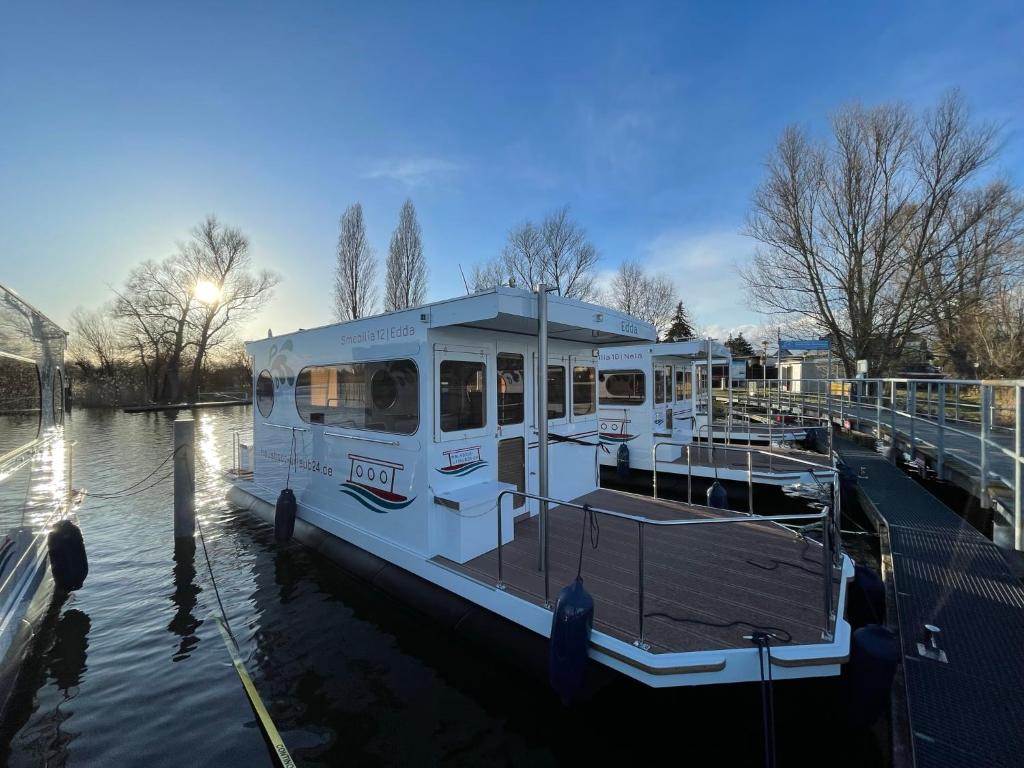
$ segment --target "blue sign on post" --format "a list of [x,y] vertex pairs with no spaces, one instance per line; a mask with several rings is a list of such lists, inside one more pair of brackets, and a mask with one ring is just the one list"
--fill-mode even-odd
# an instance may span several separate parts
[[780,340],[780,347],[786,351],[800,350],[809,351],[826,350],[830,350],[830,341],[827,339],[793,339],[789,340]]

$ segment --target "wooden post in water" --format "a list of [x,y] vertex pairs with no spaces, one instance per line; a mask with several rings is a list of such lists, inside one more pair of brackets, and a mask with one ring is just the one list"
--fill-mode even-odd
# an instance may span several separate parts
[[174,421],[174,535],[176,539],[193,538],[195,533],[195,473],[194,450],[194,422],[192,418],[180,416]]

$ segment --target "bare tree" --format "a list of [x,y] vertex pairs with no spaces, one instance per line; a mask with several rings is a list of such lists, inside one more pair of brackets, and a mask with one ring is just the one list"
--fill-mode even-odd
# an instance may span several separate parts
[[208,352],[230,336],[230,330],[264,304],[279,279],[268,271],[253,275],[249,271],[249,242],[239,230],[223,226],[211,215],[193,231],[191,241],[180,245],[177,253],[160,261],[146,261],[132,270],[123,287],[115,292],[114,315],[119,319],[122,346],[134,354],[143,370],[152,399],[161,402],[178,402],[185,393],[181,374],[183,366],[191,365],[189,392],[193,398],[197,395],[204,363]]
[[[180,247],[179,259],[190,277],[190,283],[199,300],[195,303],[190,322],[194,347],[190,391],[193,403],[198,399],[201,375],[208,353],[229,338],[231,329],[253,316],[272,297],[273,289],[280,281],[280,277],[266,270],[253,274],[250,270],[250,241],[239,229],[223,225],[211,214],[193,230],[191,241]],[[208,285],[206,297],[195,287]]]
[[194,298],[188,274],[178,259],[170,257],[159,262],[148,260],[132,270],[122,289],[116,292],[115,315],[121,320],[125,346],[133,350],[145,372],[153,401],[177,402],[182,392],[181,383],[181,368],[188,343],[189,318]]
[[71,325],[68,352],[69,358],[77,365],[82,368],[96,367],[106,375],[113,375],[116,364],[122,356],[118,329],[113,319],[111,307],[105,306],[91,311],[79,306],[71,313],[70,320]]
[[360,202],[348,207],[340,219],[334,296],[336,317],[340,320],[357,319],[373,313],[376,300],[376,274],[377,268],[372,249],[367,240],[362,208]]
[[[978,363],[980,374],[993,377],[1020,377],[1024,372],[1024,281],[1017,278],[1004,280],[1003,284],[989,296],[983,307],[973,315],[964,335],[968,338],[967,357],[971,365]],[[1018,258],[1024,260],[1024,252],[1019,252]]]
[[600,256],[583,229],[570,218],[567,206],[548,214],[539,226],[528,220],[510,231],[502,256],[504,270],[515,283],[525,288],[544,282],[554,286],[560,295],[585,300],[596,299],[599,293],[595,281],[595,269]]
[[909,334],[927,327],[935,315],[923,286],[925,276],[951,243],[960,241],[978,218],[952,215],[971,196],[968,186],[992,157],[995,132],[989,127],[971,128],[959,94],[953,92],[919,121],[901,104],[870,108],[854,105],[839,110],[832,119],[832,144],[815,144],[798,127],[787,128],[767,165],[768,177],[755,192],[747,233],[761,244],[748,268],[740,271],[756,308],[793,319],[805,318],[830,335],[849,376],[858,358],[871,358],[879,371],[889,370],[900,359]]
[[386,268],[384,307],[385,311],[392,311],[420,305],[424,302],[426,294],[427,268],[422,246],[421,231],[411,199],[407,199],[401,208],[398,225],[391,238]]
[[498,258],[483,263],[474,265],[467,280],[467,290],[471,293],[491,289],[495,287],[509,285],[509,277],[502,259]]
[[673,313],[677,300],[675,287],[671,279],[665,275],[648,275],[638,261],[626,261],[621,264],[610,286],[608,299],[610,306],[654,325],[660,337],[664,337],[673,320]]

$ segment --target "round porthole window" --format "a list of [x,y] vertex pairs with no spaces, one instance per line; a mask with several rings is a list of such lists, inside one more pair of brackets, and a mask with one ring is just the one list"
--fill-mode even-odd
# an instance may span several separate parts
[[263,417],[269,417],[272,411],[274,404],[274,383],[272,377],[268,370],[263,370],[259,375],[256,382],[256,402],[258,410]]
[[379,369],[371,376],[371,396],[374,407],[379,410],[386,410],[391,408],[396,404],[398,393],[398,387],[394,376],[389,370]]
[[64,384],[61,370],[58,367],[54,372],[52,387],[52,414],[55,425],[61,425],[63,421],[64,409]]

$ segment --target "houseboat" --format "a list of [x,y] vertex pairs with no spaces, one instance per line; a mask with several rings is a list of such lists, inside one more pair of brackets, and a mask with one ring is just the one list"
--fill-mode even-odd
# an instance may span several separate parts
[[541,291],[498,288],[402,311],[253,341],[246,345],[254,364],[253,440],[238,451],[252,464],[234,471],[230,497],[237,506],[280,524],[289,487],[297,502],[293,537],[333,558],[354,574],[447,623],[455,632],[474,632],[497,653],[546,654],[557,592],[580,574],[595,603],[588,655],[592,663],[658,687],[760,680],[763,672],[752,636],[773,627],[770,654],[775,679],[836,675],[847,657],[851,632],[842,612],[853,564],[842,552],[834,515],[827,509],[800,518],[821,524],[823,541],[805,539],[786,516],[759,518],[604,489],[599,484],[598,361],[603,347],[652,343],[655,328],[619,312]]
[[713,372],[717,367],[727,372],[732,361],[728,348],[711,340],[694,341],[601,348],[599,355],[599,440],[611,449],[600,456],[607,473],[642,472],[681,476],[777,486],[799,484],[812,486],[831,482],[835,470],[828,457],[792,446],[806,437],[806,430],[790,425],[758,424],[731,411],[715,414],[716,399],[724,399],[729,404],[728,373],[723,374],[721,395],[716,398]]
[[70,487],[70,446],[63,437],[65,382],[64,357],[66,332],[11,290],[0,284],[0,538],[0,709],[6,708],[21,664],[51,602],[55,585],[65,590],[80,587],[85,563],[80,534],[74,526],[74,499]]

